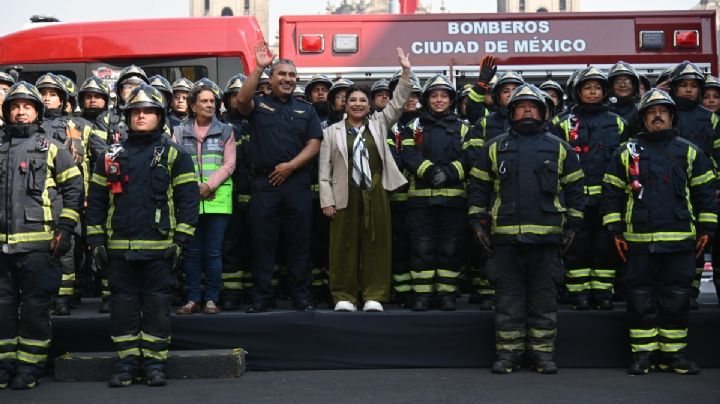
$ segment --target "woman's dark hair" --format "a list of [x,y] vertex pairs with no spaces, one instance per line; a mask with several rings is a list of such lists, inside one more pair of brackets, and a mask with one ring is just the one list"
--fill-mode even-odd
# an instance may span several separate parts
[[212,88],[208,86],[204,85],[194,85],[187,97],[188,107],[188,112],[189,116],[194,118],[195,114],[191,106],[196,102],[198,97],[201,92],[206,91],[211,93],[215,99],[215,115],[218,116],[220,115],[220,100],[215,95]]
[[346,90],[345,99],[346,104],[351,93],[359,91],[360,92],[364,93],[368,99],[369,103],[371,101],[370,90],[369,86],[358,84],[353,84]]

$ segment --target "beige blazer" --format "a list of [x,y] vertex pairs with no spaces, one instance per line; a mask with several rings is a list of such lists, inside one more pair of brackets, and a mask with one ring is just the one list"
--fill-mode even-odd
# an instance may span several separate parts
[[[343,120],[330,126],[324,130],[319,157],[319,181],[320,203],[322,208],[334,206],[337,210],[346,208],[348,203],[349,172],[349,162],[346,127],[346,122]],[[378,113],[374,113],[369,116],[369,129],[377,146],[382,163],[382,185],[385,190],[390,191],[397,189],[407,183],[406,179],[398,168],[395,162],[386,139],[388,131],[397,121],[401,115],[405,104],[412,90],[412,83],[401,79],[393,92],[393,98],[386,108]]]

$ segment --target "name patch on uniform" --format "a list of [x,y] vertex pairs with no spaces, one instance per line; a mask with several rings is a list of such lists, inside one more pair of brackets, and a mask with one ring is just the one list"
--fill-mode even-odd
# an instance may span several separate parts
[[266,109],[272,112],[275,112],[275,109],[271,107],[263,102],[260,102],[258,106],[262,108]]
[[302,114],[306,111],[298,110],[292,110],[296,113],[298,114]]

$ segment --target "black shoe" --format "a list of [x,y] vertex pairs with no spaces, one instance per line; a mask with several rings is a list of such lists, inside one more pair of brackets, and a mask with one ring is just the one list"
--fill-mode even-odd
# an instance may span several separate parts
[[484,297],[479,303],[479,309],[482,311],[494,311],[495,309],[494,299],[489,297]]
[[315,303],[310,300],[306,299],[302,299],[297,301],[293,302],[293,308],[298,311],[314,311],[315,309]]
[[52,310],[52,314],[58,316],[66,316],[71,314],[69,302],[69,298],[65,297],[58,297],[54,299]]
[[131,385],[133,381],[134,377],[131,373],[122,371],[124,372],[120,372],[114,373],[111,377],[108,382],[109,387],[125,387]]
[[614,308],[612,301],[608,298],[596,298],[594,301],[594,308],[598,310],[609,311],[613,310]]
[[151,369],[146,372],[145,381],[148,386],[158,387],[159,386],[165,386],[167,383],[167,379],[163,371],[159,369]]
[[8,387],[11,382],[13,378],[13,374],[9,371],[5,369],[0,369],[0,390],[5,389]]
[[71,308],[71,309],[75,309],[79,307],[81,305],[82,301],[80,295],[72,295],[69,300],[69,304]]
[[627,370],[630,375],[644,375],[648,374],[651,368],[650,352],[640,352],[633,354],[633,361]]
[[24,390],[31,389],[37,386],[38,381],[34,376],[28,373],[17,373],[11,382],[10,387],[14,390]]
[[468,298],[468,304],[479,304],[481,303],[483,299],[481,295],[479,293],[475,292],[473,293],[471,293]]
[[108,297],[103,297],[99,306],[98,311],[100,313],[106,314],[111,312],[110,305],[110,298]]
[[558,372],[558,368],[554,361],[550,360],[537,360],[531,367],[535,372],[542,374],[555,374]]
[[414,311],[427,311],[429,308],[429,303],[427,297],[416,297],[412,307],[413,312]]
[[447,294],[445,295],[440,296],[439,303],[439,308],[444,311],[454,311],[456,310],[456,306],[455,297],[454,295]]
[[239,303],[234,299],[232,299],[224,298],[222,302],[222,306],[221,306],[223,311],[234,311],[238,310],[239,306]]
[[658,366],[660,370],[686,375],[696,375],[700,373],[700,367],[695,363],[686,359],[683,354],[667,354],[662,357]]
[[688,305],[688,309],[691,310],[697,310],[699,309],[699,305],[696,297],[691,297]]
[[258,302],[260,303],[254,303],[249,306],[246,311],[246,313],[263,313],[269,311],[270,309],[269,305],[262,303]]
[[574,308],[575,310],[582,311],[588,310],[591,308],[588,297],[584,295],[578,295],[572,298]]

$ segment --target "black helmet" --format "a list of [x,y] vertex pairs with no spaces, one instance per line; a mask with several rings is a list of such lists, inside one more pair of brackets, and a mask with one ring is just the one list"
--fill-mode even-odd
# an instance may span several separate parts
[[555,110],[556,106],[554,101],[552,97],[545,91],[541,89],[540,90],[540,91],[545,101],[545,102],[547,109],[546,111],[551,111],[552,114]]
[[708,74],[708,75],[705,76],[705,80],[703,88],[703,92],[706,89],[713,88],[719,91],[720,91],[720,81],[714,76]]
[[177,91],[181,91],[190,92],[193,86],[193,82],[192,81],[184,77],[177,80],[173,83],[171,87],[173,93]]
[[423,105],[429,105],[427,100],[431,91],[437,89],[442,89],[448,91],[451,99],[450,110],[451,112],[454,108],[455,104],[457,100],[457,92],[450,79],[444,75],[438,74],[429,78],[426,82],[423,88],[421,95]]
[[1,83],[5,83],[11,86],[15,84],[16,82],[13,76],[5,72],[0,71],[0,81]]
[[[388,90],[392,99],[392,94],[398,83],[402,75],[402,69],[401,71],[396,72],[393,76],[388,83]],[[413,83],[418,83],[420,86],[420,81],[418,77],[411,70],[409,77],[409,81]]]
[[558,105],[555,105],[555,111],[559,111],[563,109],[564,101],[564,97],[565,93],[561,85],[553,80],[548,80],[539,85],[539,89],[547,92],[547,90],[555,90],[558,94]]
[[645,90],[646,91],[648,91],[652,87],[649,80],[647,76],[643,74],[638,74],[639,79],[642,86],[644,86]]
[[42,89],[53,89],[57,91],[61,100],[61,104],[60,109],[64,109],[66,101],[68,103],[68,94],[65,83],[56,75],[52,73],[46,73],[39,77],[35,84],[35,87],[40,93]]
[[704,84],[704,76],[701,70],[694,64],[686,60],[675,67],[671,75],[671,85],[674,86],[679,82],[683,80],[696,80]]
[[513,112],[518,103],[526,100],[531,101],[537,105],[540,111],[541,122],[546,120],[547,106],[545,97],[540,89],[531,84],[522,84],[513,91],[509,99],[507,107],[508,111],[508,120],[512,123]]
[[499,97],[500,92],[503,86],[507,84],[515,84],[518,86],[525,84],[525,82],[522,76],[512,71],[508,71],[498,77],[497,81],[492,89],[492,98],[495,105],[500,106]]
[[658,76],[655,82],[655,86],[656,86],[663,82],[670,80],[670,79],[675,68],[676,67],[669,67],[665,69],[658,75]]
[[622,75],[629,76],[633,86],[635,96],[639,95],[639,87],[640,81],[639,76],[637,72],[633,66],[623,61],[620,61],[610,67],[607,77],[609,83],[609,87],[612,88],[613,80]]
[[350,86],[354,85],[354,82],[350,80],[342,78],[338,78],[333,84],[330,88],[327,98],[328,104],[332,107],[334,100],[335,95],[342,90],[347,90]]
[[674,124],[676,117],[676,103],[668,93],[658,88],[653,88],[645,93],[641,98],[637,106],[638,112],[641,117],[643,117],[643,126],[644,124],[644,115],[646,110],[650,107],[658,105],[664,105],[670,109],[670,114],[672,115]]
[[389,93],[389,81],[385,79],[381,79],[376,81],[372,84],[370,94],[372,99],[378,91],[388,91]]
[[310,100],[310,97],[313,87],[317,85],[322,84],[326,85],[329,90],[333,84],[329,77],[325,75],[321,74],[314,74],[305,86],[305,96],[307,100]]
[[68,77],[63,75],[58,74],[57,76],[61,81],[64,85],[68,98],[68,102],[70,103],[73,110],[77,107],[78,101],[77,103],[78,90],[76,85],[74,81]]
[[143,81],[144,83],[149,84],[149,81],[147,76],[143,69],[135,65],[131,65],[126,67],[120,71],[117,81],[117,86],[122,85],[124,81],[133,77],[136,77]]
[[270,80],[270,75],[271,71],[270,67],[266,67],[263,71],[260,78],[259,77],[258,85],[263,84],[269,84]]
[[573,95],[576,102],[580,103],[580,97],[579,95],[582,84],[590,80],[594,80],[599,82],[603,90],[603,101],[608,97],[608,89],[609,83],[606,75],[601,71],[597,68],[593,66],[589,66],[578,73],[575,79],[573,86]]
[[44,112],[44,106],[41,95],[37,88],[28,82],[20,81],[12,86],[8,91],[2,106],[2,111],[6,121],[9,121],[9,112],[11,101],[21,99],[32,101],[36,107],[38,116],[36,121],[41,123]]
[[247,78],[244,74],[238,74],[231,77],[228,81],[222,95],[223,100],[226,109],[229,109],[229,104],[228,99],[231,95],[236,94],[240,91]]
[[126,122],[130,125],[130,117],[132,109],[145,108],[153,108],[158,110],[158,114],[160,118],[160,122],[157,129],[163,128],[165,121],[165,107],[163,95],[159,90],[154,87],[147,84],[142,84],[131,91],[126,102],[124,111]]
[[166,107],[170,104],[172,97],[172,88],[168,80],[163,77],[164,76],[159,75],[155,75],[148,79],[150,85],[154,87],[159,90],[164,97],[165,101]]
[[[108,85],[101,79],[97,77],[93,76],[83,82],[79,90],[78,95],[80,100],[83,101],[85,93],[94,93],[99,94],[106,100],[106,105],[104,109],[108,108],[110,93],[110,89]],[[84,110],[83,102],[79,104]]]
[[574,99],[574,86],[575,80],[577,76],[583,69],[579,69],[570,74],[566,82],[565,88],[565,92],[567,101],[571,104],[575,103],[577,100]]

